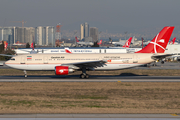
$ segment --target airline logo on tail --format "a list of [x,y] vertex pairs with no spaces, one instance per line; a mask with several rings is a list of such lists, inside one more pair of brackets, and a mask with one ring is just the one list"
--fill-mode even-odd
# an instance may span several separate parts
[[101,45],[102,44],[102,40],[101,39],[99,43],[96,44]]
[[79,42],[79,39],[78,41],[77,36],[76,38],[75,36],[76,42]]
[[130,37],[127,41],[123,47],[126,48],[124,47],[129,48],[132,40],[132,37]]
[[169,40],[174,29],[174,26],[166,26],[168,27],[164,27],[155,37],[148,45],[141,50],[135,53],[164,53],[165,50]]

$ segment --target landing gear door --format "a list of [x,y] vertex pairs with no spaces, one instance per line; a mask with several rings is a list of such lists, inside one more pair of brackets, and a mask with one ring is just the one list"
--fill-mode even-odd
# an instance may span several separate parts
[[20,64],[25,64],[25,57],[21,57],[21,61]]
[[48,64],[48,57],[46,56],[43,57],[43,62],[44,64]]

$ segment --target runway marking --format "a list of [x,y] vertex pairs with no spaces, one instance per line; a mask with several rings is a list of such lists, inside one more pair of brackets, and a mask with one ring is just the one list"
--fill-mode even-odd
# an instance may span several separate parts
[[173,116],[179,116],[176,114],[169,114]]

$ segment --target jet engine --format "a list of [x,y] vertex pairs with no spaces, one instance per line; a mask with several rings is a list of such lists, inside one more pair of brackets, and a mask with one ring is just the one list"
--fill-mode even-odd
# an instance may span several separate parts
[[73,69],[69,69],[69,67],[67,66],[56,66],[55,69],[55,74],[58,75],[68,75],[70,73],[75,71]]

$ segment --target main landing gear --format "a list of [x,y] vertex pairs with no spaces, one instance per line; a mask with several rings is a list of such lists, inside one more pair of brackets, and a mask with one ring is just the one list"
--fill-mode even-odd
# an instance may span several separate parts
[[27,78],[27,74],[26,70],[22,71],[24,72],[24,77]]
[[80,78],[84,79],[84,78],[88,79],[89,77],[88,73],[87,75],[86,72],[86,68],[83,68],[82,71],[82,75],[81,73]]

